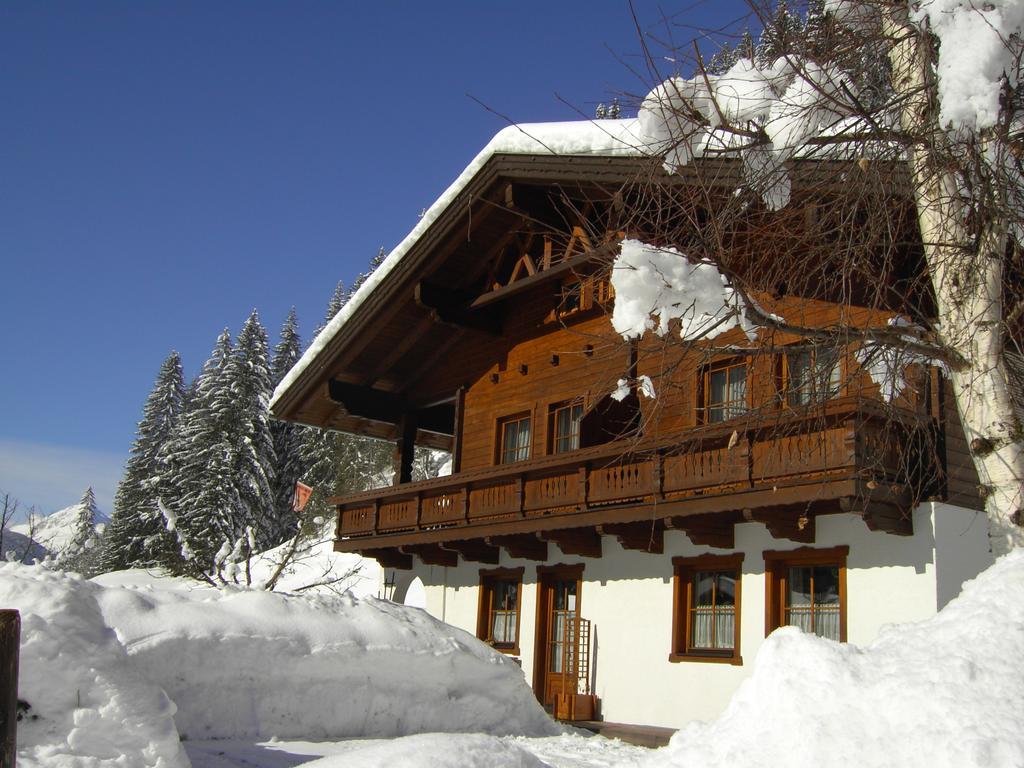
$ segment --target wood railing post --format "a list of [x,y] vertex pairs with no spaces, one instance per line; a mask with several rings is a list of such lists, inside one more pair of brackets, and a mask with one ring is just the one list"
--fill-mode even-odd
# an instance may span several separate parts
[[20,636],[20,613],[16,610],[0,610],[0,694],[2,698],[0,705],[0,732],[3,742],[0,751],[0,768],[14,768],[16,756],[16,741]]

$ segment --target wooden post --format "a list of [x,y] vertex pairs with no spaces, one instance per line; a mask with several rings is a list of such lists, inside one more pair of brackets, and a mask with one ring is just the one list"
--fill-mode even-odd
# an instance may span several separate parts
[[14,768],[16,755],[16,741],[20,636],[20,613],[16,610],[0,610],[0,697],[0,736],[2,743],[0,750],[0,768]]
[[396,448],[394,456],[394,485],[398,485],[411,482],[415,445],[415,440],[417,429],[416,412],[406,411],[399,422]]

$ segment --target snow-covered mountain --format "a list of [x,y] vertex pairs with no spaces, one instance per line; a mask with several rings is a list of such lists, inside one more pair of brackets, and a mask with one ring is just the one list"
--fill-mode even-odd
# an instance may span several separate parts
[[[83,514],[89,514],[89,509],[91,494],[87,493],[79,502],[47,515],[34,515],[26,522],[10,526],[8,533],[12,532],[23,539],[12,538],[12,544],[17,552],[24,551],[18,541],[25,542],[30,539],[40,551],[33,559],[39,559],[47,555],[58,557],[67,553],[68,549],[74,542]],[[91,502],[93,525],[97,536],[101,535],[109,520],[107,516],[95,509],[95,501]],[[5,541],[4,550],[10,549]]]

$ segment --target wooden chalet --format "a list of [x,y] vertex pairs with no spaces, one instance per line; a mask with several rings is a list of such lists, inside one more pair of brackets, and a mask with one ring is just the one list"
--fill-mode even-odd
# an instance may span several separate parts
[[[614,302],[607,271],[624,238],[648,235],[621,214],[633,189],[684,188],[688,178],[668,175],[627,140],[631,121],[619,121],[581,150],[558,136],[596,130],[591,126],[526,126],[533,143],[500,133],[391,256],[375,279],[330,326],[277,391],[272,408],[278,418],[395,441],[394,485],[331,500],[338,508],[335,549],[360,553],[397,572],[398,595],[414,577],[425,584],[427,609],[519,659],[540,700],[561,716],[673,727],[720,712],[764,635],[786,623],[841,641],[869,641],[886,622],[924,618],[955,594],[961,581],[987,565],[987,544],[977,485],[955,410],[939,372],[918,366],[907,373],[911,386],[893,403],[884,403],[877,385],[859,365],[856,345],[809,349],[784,328],[760,333],[753,342],[736,328],[714,346],[624,342],[608,321]],[[765,309],[806,326],[829,327],[840,317],[869,326],[885,320],[884,312],[771,290],[758,297]],[[412,482],[412,460],[415,445],[450,451],[452,475]]]

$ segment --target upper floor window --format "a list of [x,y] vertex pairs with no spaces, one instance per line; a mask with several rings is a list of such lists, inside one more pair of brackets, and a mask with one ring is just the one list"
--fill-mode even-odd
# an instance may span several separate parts
[[838,641],[846,641],[846,599],[845,576],[848,547],[842,546],[829,549],[804,549],[788,552],[765,552],[768,604],[766,633],[782,625],[796,626],[806,632]]
[[529,459],[531,442],[531,420],[529,414],[522,414],[502,419],[499,423],[499,464],[511,463]]
[[549,421],[549,427],[551,438],[550,452],[557,454],[577,450],[580,446],[580,425],[583,414],[583,405],[580,400],[551,406]]
[[790,406],[805,405],[830,399],[838,395],[840,386],[840,351],[833,347],[812,347],[786,351],[784,358],[784,368],[783,377],[786,401]]
[[741,415],[748,409],[747,400],[747,362],[741,359],[712,365],[704,369],[702,378],[703,422],[708,423],[718,423]]

